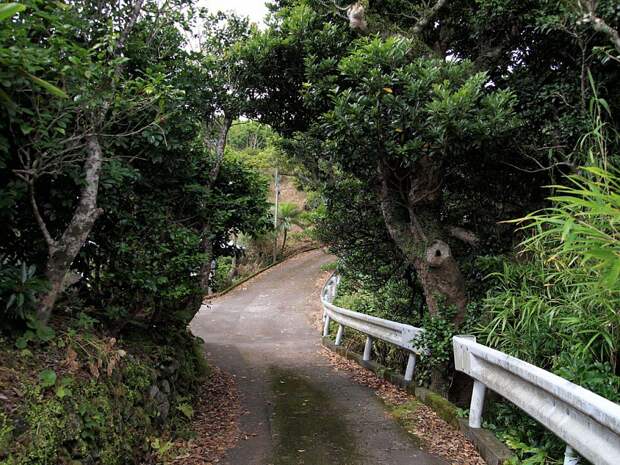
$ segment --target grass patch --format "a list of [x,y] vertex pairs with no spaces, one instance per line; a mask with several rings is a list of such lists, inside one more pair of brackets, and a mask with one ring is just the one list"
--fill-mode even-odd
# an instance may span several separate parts
[[324,272],[329,271],[335,271],[337,267],[338,262],[336,261],[332,262],[326,263],[320,266],[320,270]]

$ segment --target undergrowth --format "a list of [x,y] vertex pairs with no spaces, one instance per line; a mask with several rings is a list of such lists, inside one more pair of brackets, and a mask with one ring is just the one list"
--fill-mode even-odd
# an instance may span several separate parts
[[32,336],[24,343],[24,337],[0,337],[0,392],[5,399],[0,410],[0,465],[104,464],[111,465],[163,463],[169,454],[174,438],[191,436],[190,423],[194,391],[201,379],[208,375],[208,368],[202,354],[200,342],[186,333],[177,333],[165,345],[144,333],[128,335],[119,340],[78,327],[75,321],[66,321],[61,325],[56,325],[47,338]]

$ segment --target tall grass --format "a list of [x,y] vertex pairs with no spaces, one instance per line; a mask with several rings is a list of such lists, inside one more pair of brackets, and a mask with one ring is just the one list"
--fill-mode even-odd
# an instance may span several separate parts
[[614,166],[616,161],[609,148],[616,146],[617,136],[602,119],[608,107],[604,101],[595,96],[591,108],[593,130],[582,139],[579,149],[590,164],[579,169],[577,173],[566,177],[563,184],[552,186],[551,207],[514,221],[522,226],[527,238],[520,244],[518,261],[502,261],[501,270],[489,276],[496,283],[483,302],[488,316],[479,329],[488,344],[564,376],[616,401],[620,401],[619,361],[620,339],[620,174]]

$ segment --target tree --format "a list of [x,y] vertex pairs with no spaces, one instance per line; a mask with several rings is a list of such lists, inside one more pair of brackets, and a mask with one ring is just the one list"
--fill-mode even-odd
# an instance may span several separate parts
[[392,239],[416,271],[425,293],[430,314],[437,314],[441,305],[454,306],[459,310],[458,319],[462,320],[467,302],[464,279],[448,243],[450,235],[476,246],[477,236],[458,225],[443,224],[440,213],[449,173],[458,168],[461,159],[475,157],[475,152],[498,141],[515,124],[512,113],[513,97],[509,92],[485,93],[484,88],[488,78],[484,73],[475,73],[468,62],[450,63],[422,57],[411,61],[413,43],[403,39],[389,39],[382,41],[375,39],[361,44],[353,54],[341,60],[340,67],[351,87],[334,98],[334,109],[325,115],[324,127],[343,167],[359,177],[367,176],[378,195],[384,220]]
[[201,302],[200,267],[211,258],[204,254],[203,225],[210,224],[209,244],[214,244],[214,254],[224,253],[230,236],[242,230],[251,234],[264,228],[268,214],[265,182],[257,172],[225,159],[220,128],[227,75],[216,74],[215,56],[190,51],[187,39],[197,12],[183,0],[168,2],[141,1],[119,5],[85,1],[66,6],[35,0],[0,33],[2,69],[3,117],[0,123],[0,254],[3,265],[47,271],[51,292],[39,292],[41,318],[45,320],[64,288],[69,286],[105,320],[111,320],[114,332],[135,319],[160,324],[173,321],[183,327]]
[[[337,6],[324,2],[277,1],[269,29],[246,42],[244,60],[261,75],[251,85],[255,115],[288,138],[283,144],[290,156],[302,161],[313,177],[329,185],[339,169],[361,181],[377,198],[389,236],[416,271],[424,287],[429,310],[434,314],[443,306],[457,306],[457,322],[463,318],[468,297],[461,264],[478,254],[507,250],[512,245],[511,228],[497,225],[498,220],[522,213],[542,203],[542,191],[524,186],[539,186],[575,167],[572,148],[587,119],[587,70],[600,73],[593,50],[597,44],[608,44],[608,38],[592,35],[592,29],[578,23],[583,14],[576,5],[555,5],[535,0],[524,2],[408,2],[396,0],[369,4],[366,10],[367,33],[351,30]],[[603,77],[606,91],[616,86],[615,70]],[[598,10],[603,17],[611,17],[612,3],[602,1]],[[513,144],[502,144],[509,136]]]
[[[65,287],[68,273],[71,266],[102,211],[97,204],[97,200],[105,148],[102,139],[139,131],[153,122],[139,121],[139,126],[128,126],[124,114],[141,111],[154,104],[159,95],[156,91],[144,92],[150,85],[153,89],[155,76],[135,78],[124,73],[125,59],[122,55],[127,41],[142,11],[143,0],[128,3],[112,17],[111,30],[98,27],[105,11],[92,11],[94,19],[90,23],[80,16],[80,9],[88,10],[92,6],[87,3],[68,8],[33,1],[12,25],[13,34],[5,38],[18,53],[31,57],[27,66],[36,71],[46,64],[52,64],[45,70],[57,80],[63,78],[66,93],[71,99],[41,99],[38,87],[53,92],[50,86],[41,85],[43,81],[32,78],[30,71],[18,69],[8,99],[17,104],[5,106],[10,118],[6,127],[10,131],[18,127],[26,141],[18,139],[12,149],[18,152],[18,164],[12,169],[28,186],[31,209],[48,249],[45,273],[50,286],[49,291],[41,295],[38,310],[38,319],[46,322],[59,295]],[[67,216],[64,225],[51,229],[45,214],[40,211],[36,185],[46,178],[59,175],[68,166],[81,168],[77,198],[72,215]],[[46,48],[32,42],[34,40],[49,44]],[[29,83],[23,81],[24,72]]]
[[292,203],[288,203],[284,202],[279,204],[278,209],[278,218],[277,231],[281,231],[283,234],[283,240],[281,248],[281,254],[283,254],[285,249],[288,231],[295,225],[301,227],[305,225],[303,214],[304,212],[296,205]]

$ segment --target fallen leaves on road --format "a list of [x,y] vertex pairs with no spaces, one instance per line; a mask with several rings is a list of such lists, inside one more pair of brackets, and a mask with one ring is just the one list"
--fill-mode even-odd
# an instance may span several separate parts
[[208,380],[202,388],[199,394],[199,400],[195,408],[196,413],[192,421],[192,429],[197,434],[195,438],[185,441],[176,441],[175,447],[179,452],[178,456],[171,462],[178,465],[208,465],[220,463],[227,450],[234,446],[240,437],[238,422],[240,411],[239,401],[234,377],[216,367],[212,367],[212,371]]
[[[406,419],[408,427],[413,428],[409,433],[421,440],[424,450],[447,460],[452,465],[486,465],[471,442],[466,439],[462,433],[454,428],[441,418],[430,408],[422,403],[417,403],[414,414],[410,414]],[[322,347],[321,352],[329,361],[334,369],[346,373],[351,379],[376,391],[377,396],[390,406],[397,407],[415,401],[415,397],[394,385],[378,377],[374,373],[343,357],[327,349]]]

